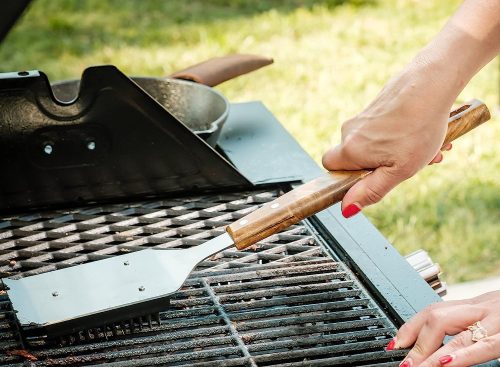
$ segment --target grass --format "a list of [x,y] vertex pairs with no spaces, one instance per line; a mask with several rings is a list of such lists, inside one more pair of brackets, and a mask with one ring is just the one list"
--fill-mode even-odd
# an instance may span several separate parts
[[[210,57],[233,53],[256,53],[274,57],[275,65],[227,83],[218,88],[232,101],[262,100],[314,158],[319,162],[322,152],[338,141],[340,123],[357,112],[373,98],[388,78],[402,67],[440,28],[460,1],[379,0],[365,1],[262,0],[258,1],[228,0],[193,1],[73,0],[37,0],[0,47],[1,71],[41,69],[53,80],[78,77],[88,65],[111,63],[130,75],[163,75]],[[456,282],[500,274],[500,147],[500,126],[498,116],[493,121],[457,142],[442,164],[429,167],[399,187],[381,203],[364,212],[391,242],[404,254],[423,247],[443,266],[448,281]],[[492,63],[479,73],[460,97],[461,102],[473,97],[481,98],[492,108],[498,104],[498,64]]]

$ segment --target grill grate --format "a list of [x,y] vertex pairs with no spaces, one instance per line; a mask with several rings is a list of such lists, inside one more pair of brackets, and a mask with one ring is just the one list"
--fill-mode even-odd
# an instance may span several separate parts
[[[38,359],[30,363],[39,366],[83,366],[107,363],[113,366],[150,366],[154,365],[205,366],[320,366],[343,365],[366,366],[395,366],[405,352],[385,352],[384,348],[395,331],[394,325],[379,309],[359,282],[345,265],[326,256],[306,222],[275,235],[244,251],[229,249],[206,260],[193,272],[182,289],[172,297],[170,309],[160,313],[160,323],[131,334],[117,336],[108,340],[90,340],[82,344],[56,347],[48,345],[43,337],[28,340],[30,353]],[[221,233],[226,225],[274,198],[280,193],[276,190],[112,205],[15,217],[0,222],[0,276],[26,276],[150,247],[163,248],[195,246]],[[0,303],[0,365],[21,366],[24,358],[11,351],[18,347],[9,304],[6,300]]]

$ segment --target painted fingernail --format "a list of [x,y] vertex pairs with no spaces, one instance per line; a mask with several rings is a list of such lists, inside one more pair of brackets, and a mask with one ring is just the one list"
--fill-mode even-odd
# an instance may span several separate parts
[[455,359],[455,356],[453,355],[445,355],[439,358],[439,360],[440,364],[443,365],[447,364],[451,362]]
[[385,351],[390,351],[394,350],[396,342],[396,338],[395,338],[391,340],[387,345],[385,349],[387,350]]
[[356,203],[351,203],[353,204],[349,204],[342,212],[342,214],[345,218],[349,218],[355,215],[361,211],[361,207]]
[[411,359],[407,359],[405,360],[398,366],[403,367],[411,367],[412,365],[412,361]]

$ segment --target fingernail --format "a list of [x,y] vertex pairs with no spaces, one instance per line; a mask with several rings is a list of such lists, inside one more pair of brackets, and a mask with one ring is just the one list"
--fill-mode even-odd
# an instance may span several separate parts
[[353,204],[349,204],[342,212],[342,214],[345,218],[349,218],[355,215],[361,211],[361,207],[356,203],[351,203]]
[[396,342],[396,338],[393,338],[387,345],[385,349],[387,350],[385,351],[390,351],[394,350]]
[[447,364],[451,362],[455,359],[455,356],[453,355],[445,355],[439,358],[439,362],[443,365]]
[[412,365],[412,360],[409,358],[405,360],[398,366],[403,367],[411,367]]

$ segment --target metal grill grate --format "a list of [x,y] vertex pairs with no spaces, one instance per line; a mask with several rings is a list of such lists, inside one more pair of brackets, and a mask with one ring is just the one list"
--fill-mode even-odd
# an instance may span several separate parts
[[[345,265],[326,256],[306,223],[300,223],[244,251],[229,249],[206,260],[192,274],[182,289],[173,296],[170,309],[160,313],[160,324],[131,334],[117,336],[109,340],[92,340],[80,345],[52,347],[42,337],[29,340],[30,352],[38,361],[28,362],[38,366],[83,366],[107,363],[114,366],[184,365],[189,366],[321,366],[342,365],[365,366],[395,366],[405,352],[385,352],[384,347],[395,331],[394,325],[379,309],[359,282]],[[0,276],[26,276],[150,247],[163,248],[195,246],[221,233],[226,225],[278,195],[280,190],[265,191],[112,205],[15,217],[0,222]],[[17,348],[16,331],[12,329],[10,305],[5,301],[0,303],[0,365],[20,366],[25,358],[12,351]]]

